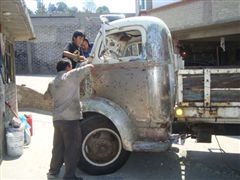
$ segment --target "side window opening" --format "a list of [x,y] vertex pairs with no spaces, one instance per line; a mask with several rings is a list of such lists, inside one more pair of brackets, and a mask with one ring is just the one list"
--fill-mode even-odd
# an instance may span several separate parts
[[128,45],[124,54],[125,57],[132,56],[140,56],[142,52],[142,43],[140,42],[136,42]]
[[104,61],[106,63],[131,62],[129,61],[143,60],[142,36],[142,35],[139,30],[130,30],[128,31],[118,32],[116,33],[106,35],[106,39],[105,43],[106,43],[105,49],[103,43],[101,45],[100,50],[98,54],[99,55],[99,59]]

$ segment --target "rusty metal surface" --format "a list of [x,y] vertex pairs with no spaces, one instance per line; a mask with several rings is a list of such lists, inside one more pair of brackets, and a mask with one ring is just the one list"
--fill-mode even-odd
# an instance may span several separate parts
[[[178,74],[178,78],[182,78],[183,82],[177,81],[183,85],[178,85],[178,92],[179,102],[204,102],[202,101],[208,102],[208,107],[212,103],[223,103],[236,102],[240,102],[240,73],[240,69],[230,68],[228,69],[219,69],[199,70],[180,70]],[[210,75],[209,79],[205,77],[206,71],[209,71]],[[206,94],[207,90],[208,88],[208,93]],[[210,94],[207,96],[205,95]],[[206,102],[205,105],[206,107]]]
[[133,146],[134,151],[147,152],[163,152],[168,150],[171,146],[172,142],[169,140],[162,142],[153,142],[139,141],[135,142]]
[[[126,129],[130,128],[130,131],[136,130],[139,139],[150,139],[154,141],[159,141],[168,139],[170,128],[170,119],[169,112],[171,112],[171,108],[170,95],[166,88],[169,88],[169,82],[164,84],[168,87],[161,87],[161,79],[156,78],[161,75],[163,79],[166,78],[165,74],[167,74],[161,66],[154,65],[154,63],[140,62],[133,62],[129,63],[124,63],[100,65],[95,65],[95,68],[91,76],[92,78],[92,83],[93,95],[99,97],[103,97],[112,101],[121,106],[135,125],[135,129],[131,129],[129,126],[125,126]],[[154,79],[149,78],[149,72],[152,78],[154,73],[156,73]]]
[[240,118],[217,118],[219,119],[213,118],[198,118],[192,117],[190,118],[177,118],[177,121],[180,122],[187,122],[193,124],[205,123],[216,124],[240,124],[239,119]]
[[184,108],[184,117],[188,118],[189,117],[193,117],[212,118],[216,117],[217,113],[217,110],[216,109],[204,108],[199,108],[187,107],[189,108]]
[[171,114],[173,107],[172,101],[174,92],[171,86],[171,82],[172,83],[170,77],[170,70],[168,65],[161,65],[159,66],[155,65],[155,66],[149,69],[148,72],[148,78],[149,76],[148,85],[149,100],[150,112],[149,110],[150,114],[151,121],[166,123],[167,121],[171,121]]
[[147,70],[148,68],[147,63],[136,62],[126,63],[108,64],[100,65],[96,65],[92,74],[92,84],[93,92],[94,96],[103,97],[112,101],[121,106],[124,110],[129,115],[130,119],[134,120],[143,121],[150,121],[149,112],[148,98],[147,94],[148,88],[148,83]]
[[197,123],[197,122],[220,123],[231,123],[238,124],[240,123],[239,118],[240,120],[240,108],[239,106],[237,107],[213,107],[209,108],[203,107],[180,107],[183,111],[183,116],[176,118],[181,121],[185,121]]
[[240,69],[230,68],[228,69],[219,69],[193,70],[179,70],[180,77],[184,80],[178,82],[182,83],[181,89],[182,90],[178,89],[178,93],[182,93],[183,98],[178,100],[178,108],[181,108],[183,110],[183,114],[181,117],[177,117],[178,120],[183,121],[187,121],[193,123],[199,123],[197,122],[206,123],[240,123],[240,86],[239,82],[240,78]]
[[[95,107],[91,110],[98,111],[99,107],[102,114],[108,115],[120,131],[121,137],[124,131],[131,132],[136,132],[137,136],[135,140],[153,141],[164,141],[169,139],[171,122],[174,114],[173,109],[175,101],[175,79],[172,43],[170,32],[167,27],[160,19],[151,17],[136,17],[126,19],[113,21],[107,29],[106,36],[108,39],[106,45],[113,46],[104,48],[112,56],[100,58],[100,54],[104,53],[102,45],[103,41],[101,34],[98,34],[94,44],[92,55],[94,56],[93,63],[95,67],[92,72],[91,77],[92,97],[100,97],[114,103],[121,108],[124,115],[131,123],[126,123],[116,109],[103,104],[107,102],[106,100],[97,105],[91,100],[90,106]],[[127,46],[128,41],[125,38],[117,37],[117,35],[122,36],[125,31],[133,34],[132,43],[141,43],[142,50],[139,56],[120,58],[124,51],[120,52]],[[131,135],[128,133],[124,135],[125,139]],[[114,120],[115,117],[122,120]],[[133,126],[129,126],[132,122]],[[112,55],[110,53],[115,51]],[[132,143],[129,139],[128,142]],[[112,115],[116,113],[118,115]]]

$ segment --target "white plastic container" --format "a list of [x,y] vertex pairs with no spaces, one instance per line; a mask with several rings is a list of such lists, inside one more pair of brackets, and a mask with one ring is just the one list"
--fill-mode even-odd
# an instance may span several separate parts
[[7,148],[7,152],[9,156],[13,157],[17,157],[22,155],[23,154],[24,138],[24,128],[20,128],[22,127],[18,128],[10,128],[8,129],[6,134]]

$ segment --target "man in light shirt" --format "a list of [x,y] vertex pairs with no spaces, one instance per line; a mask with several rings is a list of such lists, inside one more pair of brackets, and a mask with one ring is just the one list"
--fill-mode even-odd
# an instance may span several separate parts
[[80,98],[79,92],[80,90],[80,82],[89,74],[91,69],[94,68],[92,64],[83,65],[78,68],[72,69],[72,65],[70,60],[66,59],[61,59],[57,64],[56,68],[58,73],[54,80],[50,82],[47,90],[44,95],[45,98],[51,97],[53,100],[53,118],[54,134],[52,156],[50,167],[48,174],[48,178],[56,178],[59,173],[64,162],[65,164],[65,170],[64,179],[69,179],[73,180],[82,178],[75,176],[75,172],[77,164],[79,150],[81,142],[81,136],[80,121],[82,118],[82,114]]

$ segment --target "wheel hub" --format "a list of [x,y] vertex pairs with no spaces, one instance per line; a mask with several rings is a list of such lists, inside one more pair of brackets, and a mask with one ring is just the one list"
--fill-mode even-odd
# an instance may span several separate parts
[[113,162],[117,159],[120,154],[122,147],[121,141],[119,136],[117,133],[110,129],[106,128],[99,128],[101,129],[96,129],[87,135],[85,139],[84,140],[82,148],[83,148],[83,154],[86,160],[92,164],[100,166],[104,166],[109,164]]

